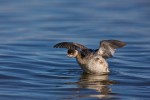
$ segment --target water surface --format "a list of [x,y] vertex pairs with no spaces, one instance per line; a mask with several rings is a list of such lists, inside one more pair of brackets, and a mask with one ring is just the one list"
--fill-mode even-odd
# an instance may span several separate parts
[[[52,0],[46,1],[40,0],[1,0],[0,3],[0,100],[51,100],[49,99],[58,100],[98,100],[103,98],[113,100],[121,99],[125,100],[148,100],[150,91],[150,76],[149,72],[150,46],[150,0],[112,0],[114,1],[98,0]],[[104,40],[105,39],[117,39],[125,42],[129,45],[123,48],[118,50],[114,57],[108,60],[111,72],[109,75],[96,76],[83,74],[81,69],[74,59],[66,57],[66,49],[56,49],[52,48],[54,44],[64,41],[71,41],[83,44],[90,48],[98,48],[100,40]]]

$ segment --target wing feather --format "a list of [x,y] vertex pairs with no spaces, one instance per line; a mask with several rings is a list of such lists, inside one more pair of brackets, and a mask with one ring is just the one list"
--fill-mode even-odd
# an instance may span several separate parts
[[59,43],[53,46],[55,48],[65,48],[74,50],[78,50],[81,49],[79,50],[87,49],[88,49],[88,48],[80,44],[72,42],[63,42]]
[[103,56],[104,58],[108,58],[113,56],[116,50],[117,49],[122,47],[126,45],[127,44],[121,41],[115,40],[104,40],[100,42],[100,47],[98,51],[96,52],[99,54]]

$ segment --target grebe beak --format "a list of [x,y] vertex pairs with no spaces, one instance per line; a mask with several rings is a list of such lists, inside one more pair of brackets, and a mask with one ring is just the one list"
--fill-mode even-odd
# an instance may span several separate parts
[[67,57],[75,57],[72,55],[67,55]]

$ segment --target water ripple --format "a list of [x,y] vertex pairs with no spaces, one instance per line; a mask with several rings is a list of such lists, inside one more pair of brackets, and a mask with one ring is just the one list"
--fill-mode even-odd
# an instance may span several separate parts
[[[0,99],[3,100],[45,100],[53,98],[55,100],[64,100],[68,99],[75,100],[77,99],[82,100],[115,99],[115,100],[126,99],[141,99],[148,100],[150,96],[149,95],[150,90],[149,71],[150,48],[149,46],[150,42],[149,38],[150,26],[149,22],[150,20],[149,12],[150,8],[150,4],[149,0],[132,0],[120,1],[116,0],[108,2],[104,0],[100,1],[78,0],[74,1],[66,0],[45,1],[39,0],[36,1],[32,0],[21,1],[15,0],[9,2],[2,0],[0,3],[0,72]],[[127,46],[118,50],[113,58],[108,59],[111,72],[109,75],[99,76],[83,74],[81,69],[74,59],[66,57],[66,50],[53,48],[53,45],[59,42],[65,41],[76,42],[83,44],[90,48],[99,48],[99,41],[104,39],[118,39],[126,42]]]

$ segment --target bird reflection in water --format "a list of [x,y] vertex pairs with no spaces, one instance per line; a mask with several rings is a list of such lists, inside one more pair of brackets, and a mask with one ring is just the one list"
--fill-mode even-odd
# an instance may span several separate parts
[[79,82],[77,82],[77,83],[80,88],[92,89],[97,91],[99,93],[95,95],[90,94],[87,96],[91,97],[104,98],[111,98],[110,94],[111,92],[111,88],[108,86],[115,83],[115,82],[109,80],[108,78],[108,74],[100,75],[94,75],[86,74],[82,74],[79,80]]

